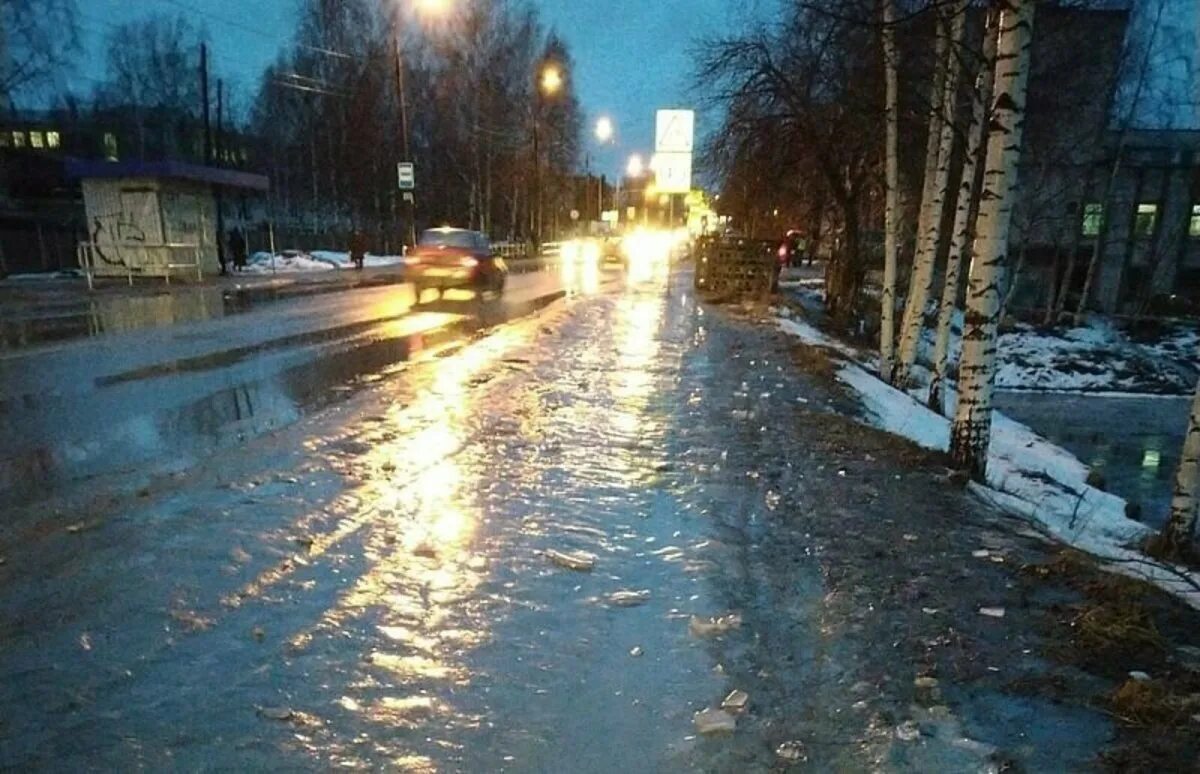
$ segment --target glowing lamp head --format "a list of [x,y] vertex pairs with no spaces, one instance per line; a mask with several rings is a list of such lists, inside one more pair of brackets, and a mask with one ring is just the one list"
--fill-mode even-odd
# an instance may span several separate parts
[[549,64],[542,69],[540,80],[540,87],[543,93],[548,96],[554,95],[561,91],[563,84],[563,77],[561,69],[557,65]]
[[595,130],[597,140],[602,143],[606,143],[612,140],[615,132],[614,125],[611,119],[607,117],[601,117],[597,122]]

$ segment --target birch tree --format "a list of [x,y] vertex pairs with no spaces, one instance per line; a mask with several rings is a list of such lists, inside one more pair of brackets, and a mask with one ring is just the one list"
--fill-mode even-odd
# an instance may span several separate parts
[[1197,496],[1200,492],[1200,387],[1198,385],[1190,412],[1188,427],[1176,475],[1170,514],[1161,534],[1160,547],[1164,555],[1173,558],[1189,545],[1195,535],[1198,509]]
[[952,9],[953,16],[950,23],[949,40],[938,48],[944,49],[944,64],[936,63],[937,69],[946,68],[940,91],[932,101],[930,129],[936,141],[929,144],[932,153],[926,164],[926,182],[917,243],[903,319],[899,358],[895,366],[893,383],[901,389],[908,386],[919,349],[924,323],[925,308],[931,295],[936,261],[941,242],[943,217],[955,136],[953,118],[957,97],[960,68],[959,52],[965,28],[966,2],[956,2]]
[[886,168],[884,274],[881,299],[880,364],[879,374],[883,378],[891,378],[895,353],[895,297],[897,270],[899,224],[898,101],[898,55],[895,37],[895,0],[882,0],[882,41],[886,88],[886,138],[885,161]]
[[986,26],[982,60],[972,100],[972,115],[957,202],[942,296],[940,301],[936,335],[933,372],[928,397],[928,406],[942,415],[946,413],[943,395],[949,372],[950,338],[954,314],[958,307],[962,268],[967,252],[969,239],[974,230],[974,217],[977,213],[978,168],[981,162],[987,128],[985,120],[992,93],[997,42],[996,16],[990,13]]
[[992,416],[992,406],[1003,268],[1006,263],[1021,152],[1032,39],[1035,0],[1001,0],[998,48],[995,76],[995,99],[990,116],[985,173],[965,311],[958,401],[951,430],[950,451],[954,463],[982,482],[986,476]]

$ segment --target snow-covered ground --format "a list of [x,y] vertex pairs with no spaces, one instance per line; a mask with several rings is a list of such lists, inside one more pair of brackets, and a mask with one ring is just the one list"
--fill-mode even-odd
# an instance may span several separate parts
[[[1053,538],[1097,556],[1118,572],[1148,580],[1200,609],[1200,574],[1149,559],[1136,547],[1153,532],[1147,526],[1126,517],[1126,500],[1087,485],[1088,469],[1073,455],[1034,433],[1031,429],[997,412],[994,417],[986,486],[971,484],[977,495],[1001,508],[1030,521]],[[950,421],[927,408],[912,395],[893,388],[866,370],[873,357],[837,342],[805,322],[785,316],[778,321],[782,330],[809,344],[828,348],[845,357],[837,377],[857,394],[871,424],[932,450],[948,451]]]
[[997,375],[997,388],[1003,390],[1037,390],[1083,392],[1133,392],[1188,394],[1194,389],[1200,364],[1200,334],[1194,324],[1178,323],[1165,324],[1152,339],[1139,340],[1107,319],[1096,315],[1086,326],[1060,330],[1019,324],[1001,334],[999,342],[1000,366]]
[[[1183,320],[1158,323],[1154,330],[1139,335],[1101,315],[1093,315],[1086,325],[1066,329],[1050,328],[1017,323],[1003,330],[998,341],[999,366],[996,381],[997,390],[1096,393],[1133,393],[1191,395],[1200,376],[1200,325]],[[823,303],[824,281],[818,277],[780,283],[807,307],[815,308]],[[925,329],[914,375],[918,381],[926,380],[933,359],[935,306],[931,304],[928,311],[929,326]],[[957,357],[962,326],[961,310],[953,321],[951,353]]]
[[[348,252],[322,251],[314,251],[307,253],[301,251],[289,250],[275,256],[273,263],[271,253],[259,252],[251,256],[245,271],[249,273],[264,274],[327,271],[354,268]],[[400,256],[383,256],[368,254],[364,260],[364,267],[372,268],[403,265],[404,259]]]

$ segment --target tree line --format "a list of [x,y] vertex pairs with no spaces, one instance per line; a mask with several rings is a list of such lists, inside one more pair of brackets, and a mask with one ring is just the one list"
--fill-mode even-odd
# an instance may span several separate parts
[[[1065,191],[1054,170],[1073,163],[1104,171],[1091,190],[1109,211],[1135,113],[1146,96],[1149,58],[1167,0],[1153,0],[1150,34],[1099,42],[1099,30],[1054,16],[1054,9],[1092,6],[1087,1],[1054,3],[1031,0],[792,0],[772,22],[706,42],[697,56],[696,80],[723,120],[703,153],[723,182],[723,210],[748,233],[792,222],[808,223],[809,251],[827,253],[825,303],[833,325],[861,331],[869,320],[878,332],[879,377],[902,390],[918,387],[918,353],[928,341],[933,353],[926,395],[929,407],[951,419],[950,453],[954,463],[981,481],[986,479],[999,328],[1025,260],[1028,235],[1041,218],[1078,218],[1044,205],[1082,191]],[[1169,556],[1184,550],[1195,534],[1200,477],[1200,387],[1177,477],[1175,503],[1159,549]],[[1045,313],[1046,323],[1084,319],[1104,240],[1102,235],[1088,259],[1081,293],[1071,288],[1077,245],[1058,244],[1055,261],[1070,260],[1065,273],[1057,265]],[[1030,79],[1036,70],[1045,75],[1080,72],[1077,89],[1061,89],[1052,77]],[[867,272],[882,264],[880,294],[864,294]],[[1051,233],[1078,235],[1078,223],[1051,223]],[[1119,54],[1109,62],[1089,48],[1112,43]],[[1045,15],[1036,63],[1032,55],[1035,24]],[[1116,131],[1113,159],[1098,153]],[[962,320],[958,353],[953,351],[955,321]],[[1113,117],[1107,94],[1119,94]]]
[[[212,57],[210,31],[180,14],[151,14],[108,29],[103,64],[87,94],[72,94],[58,87],[63,74],[79,62],[80,17],[74,0],[0,0],[0,109],[14,109],[18,101],[54,103],[58,113],[115,127],[124,141],[124,158],[182,158],[250,168],[270,176],[272,217],[281,224],[316,232],[362,231],[394,249],[417,227],[446,223],[485,230],[502,239],[538,239],[568,220],[582,122],[567,44],[543,23],[533,5],[525,0],[455,0],[441,16],[423,16],[407,4],[356,0],[300,0],[294,37],[254,84],[233,83],[218,74],[231,68]],[[417,188],[411,205],[398,188],[397,162],[415,162]],[[538,88],[539,72],[550,66],[562,75],[552,94]],[[202,71],[211,70],[206,95]]]

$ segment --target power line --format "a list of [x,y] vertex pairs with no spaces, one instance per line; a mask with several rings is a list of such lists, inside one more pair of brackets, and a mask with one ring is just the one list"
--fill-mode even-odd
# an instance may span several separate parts
[[[204,17],[228,26],[280,44],[287,44],[287,40],[242,23],[194,7],[179,0],[158,0],[181,10]],[[332,57],[350,60],[360,59],[360,57],[326,48],[297,43],[297,47]]]

